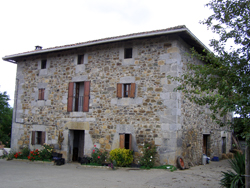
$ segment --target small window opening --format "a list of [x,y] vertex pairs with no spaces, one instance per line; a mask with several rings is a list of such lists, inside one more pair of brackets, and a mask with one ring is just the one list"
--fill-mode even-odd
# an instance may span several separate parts
[[47,60],[42,60],[41,63],[41,69],[46,69]]
[[40,144],[41,146],[42,142],[42,131],[38,131],[36,132],[37,134],[36,138],[37,138],[36,144]]
[[84,55],[78,55],[78,64],[84,64]]
[[124,84],[123,87],[124,85],[123,92],[123,97],[129,97],[131,86],[131,84]]
[[125,59],[132,58],[132,48],[125,48],[124,53],[124,57]]
[[44,93],[45,89],[43,88],[41,88],[39,89],[38,100],[44,100]]

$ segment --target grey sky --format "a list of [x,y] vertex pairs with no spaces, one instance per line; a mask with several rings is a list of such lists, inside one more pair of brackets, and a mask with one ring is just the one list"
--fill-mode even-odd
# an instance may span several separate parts
[[[0,2],[0,22],[1,26],[0,35],[0,54],[1,58],[8,55],[34,50],[36,45],[40,45],[44,48],[76,43],[108,37],[116,36],[133,33],[167,28],[179,25],[185,25],[207,46],[213,35],[211,31],[207,30],[206,26],[199,24],[200,21],[212,14],[210,10],[203,6],[210,1],[202,0],[152,0],[72,0],[45,0],[41,1],[27,0],[9,0]],[[10,104],[13,107],[15,85],[16,65],[6,62],[0,59],[0,92],[7,91],[11,99]]]

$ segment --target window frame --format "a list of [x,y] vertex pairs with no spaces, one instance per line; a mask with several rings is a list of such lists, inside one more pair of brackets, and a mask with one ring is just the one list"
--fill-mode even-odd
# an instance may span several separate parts
[[84,54],[80,54],[82,55],[78,55],[77,64],[77,65],[81,65],[84,64]]
[[89,108],[90,90],[90,81],[84,81],[82,82],[69,82],[68,96],[67,111],[70,112],[79,112],[79,110],[76,111],[75,104],[73,104],[77,101],[75,100],[76,96],[77,83],[84,83],[83,96],[83,101],[82,99],[83,104],[82,107],[83,105],[81,112],[89,112]]
[[34,145],[43,145],[45,142],[45,131],[32,131],[32,137],[31,144]]
[[135,98],[135,91],[136,87],[135,83],[118,83],[117,86],[117,98]]
[[121,133],[119,134],[120,140],[119,146],[122,150],[123,148],[132,150],[132,134],[130,133]]
[[132,47],[130,48],[124,48],[124,59],[129,59],[133,58],[133,48]]
[[46,69],[47,67],[47,59],[43,59],[42,61],[41,59],[41,69]]
[[44,95],[45,97],[45,88],[39,88],[38,91],[38,100],[45,100]]

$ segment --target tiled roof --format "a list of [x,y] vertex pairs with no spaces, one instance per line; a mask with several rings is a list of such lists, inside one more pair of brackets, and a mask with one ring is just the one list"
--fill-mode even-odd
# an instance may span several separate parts
[[95,40],[84,42],[54,47],[36,50],[20,53],[7,56],[3,57],[3,61],[4,60],[8,61],[13,62],[11,61],[15,62],[14,58],[15,59],[19,57],[31,55],[39,54],[43,53],[69,49],[80,47],[93,45],[98,44],[111,42],[118,41],[126,40],[136,38],[151,36],[164,34],[173,33],[184,31],[186,31],[196,39],[197,39],[198,43],[199,43],[203,46],[204,46],[186,27],[185,25],[180,25],[182,26],[171,27],[166,29],[156,30],[144,32],[135,33],[124,35],[106,38]]

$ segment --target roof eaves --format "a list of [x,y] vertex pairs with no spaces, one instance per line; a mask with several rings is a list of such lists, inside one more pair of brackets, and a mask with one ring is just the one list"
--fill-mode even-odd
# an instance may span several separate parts
[[56,47],[33,51],[17,54],[6,56],[2,58],[3,60],[8,61],[14,63],[16,63],[14,59],[17,58],[32,55],[36,55],[45,53],[72,49],[76,48],[89,46],[106,43],[121,41],[139,38],[145,37],[149,37],[154,36],[181,32],[185,31],[195,40],[203,47],[208,50],[209,50],[190,30],[184,26],[177,26],[177,27],[154,31],[138,33],[126,35],[115,37],[108,38],[81,43]]

